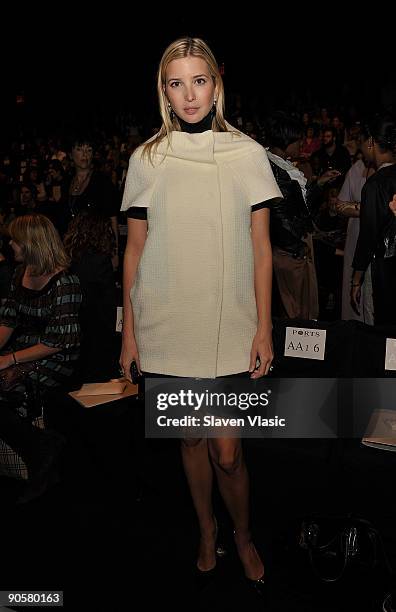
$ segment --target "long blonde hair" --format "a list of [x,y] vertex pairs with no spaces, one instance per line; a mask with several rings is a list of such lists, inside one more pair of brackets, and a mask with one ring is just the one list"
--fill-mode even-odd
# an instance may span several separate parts
[[218,132],[225,132],[229,131],[224,118],[224,87],[221,75],[215,58],[212,52],[208,46],[202,39],[196,38],[185,37],[177,40],[170,44],[166,49],[161,59],[158,70],[157,81],[157,90],[159,102],[159,108],[162,119],[162,125],[158,133],[152,138],[144,144],[142,155],[148,157],[152,162],[152,156],[155,152],[160,142],[166,137],[170,140],[170,135],[172,131],[181,131],[180,125],[176,115],[172,114],[168,108],[168,101],[164,91],[164,87],[166,82],[166,71],[168,66],[171,61],[191,56],[203,59],[207,64],[210,74],[217,89],[217,93],[216,110],[212,122],[212,130]]
[[59,235],[51,221],[43,215],[39,214],[30,214],[17,217],[8,225],[8,231],[11,239],[21,247],[24,266],[29,266],[33,276],[38,276],[45,274],[52,274],[58,270],[65,269],[70,265],[70,260],[66,253]]

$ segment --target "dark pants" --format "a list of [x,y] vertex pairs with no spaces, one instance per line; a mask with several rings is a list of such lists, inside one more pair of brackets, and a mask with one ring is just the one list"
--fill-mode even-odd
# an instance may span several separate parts
[[373,261],[371,266],[372,272],[373,299],[374,307],[374,319],[375,325],[396,325],[396,309],[395,305],[396,297],[396,257],[384,258],[377,257]]
[[0,438],[9,445],[12,449],[18,453],[27,464],[31,463],[35,456],[35,450],[37,447],[38,431],[32,424],[28,418],[23,418],[16,412],[15,407],[4,398],[0,398]]

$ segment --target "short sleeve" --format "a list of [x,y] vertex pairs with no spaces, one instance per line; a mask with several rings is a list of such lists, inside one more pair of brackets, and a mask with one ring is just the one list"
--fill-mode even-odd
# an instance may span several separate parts
[[154,189],[160,170],[159,165],[153,165],[147,157],[142,155],[143,148],[139,147],[132,155],[129,162],[121,208],[121,211],[125,211],[132,207],[148,207],[150,206]]
[[271,209],[271,204],[275,204],[278,200],[278,198],[272,198],[269,200],[264,201],[266,202],[261,202],[252,206],[251,207],[251,211],[252,213],[262,209],[265,208]]
[[282,194],[278,186],[269,163],[268,157],[264,148],[258,144],[255,148],[248,152],[242,157],[228,162],[231,170],[241,184],[246,194],[247,200],[247,204],[251,206],[274,199],[282,199]]
[[128,209],[127,213],[127,217],[130,218],[141,220],[147,220],[147,207],[138,207],[132,206]]
[[55,284],[52,297],[53,302],[52,309],[52,315],[43,333],[40,338],[41,343],[51,348],[68,349],[79,346],[80,342],[80,335],[79,312],[82,298],[79,280],[76,275],[63,275]]

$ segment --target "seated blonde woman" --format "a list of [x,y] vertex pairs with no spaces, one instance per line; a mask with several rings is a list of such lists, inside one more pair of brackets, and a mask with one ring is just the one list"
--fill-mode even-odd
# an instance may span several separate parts
[[[45,488],[46,478],[61,447],[59,436],[47,431],[41,431],[34,427],[27,415],[25,406],[17,400],[30,378],[38,382],[42,391],[58,386],[66,381],[73,371],[73,364],[78,358],[80,333],[78,315],[81,299],[81,293],[78,278],[68,273],[69,261],[57,232],[50,220],[40,214],[30,214],[13,220],[9,226],[10,242],[18,264],[12,281],[10,295],[0,310],[0,349],[4,350],[0,358],[0,380],[18,364],[25,364],[26,379],[20,381],[10,393],[0,389],[0,438],[22,457],[28,468],[30,482],[23,501],[40,494]],[[34,361],[36,368],[30,368]]]

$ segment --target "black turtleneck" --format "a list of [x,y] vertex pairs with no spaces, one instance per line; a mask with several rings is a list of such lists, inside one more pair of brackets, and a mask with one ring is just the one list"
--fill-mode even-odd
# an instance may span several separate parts
[[[182,132],[189,133],[201,133],[212,129],[213,110],[211,110],[206,117],[205,117],[200,121],[196,123],[188,123],[177,116]],[[147,220],[147,207],[139,207],[133,206],[128,209],[127,214],[128,218],[131,218],[143,220]],[[256,204],[251,207],[252,212],[265,207],[269,207],[271,200],[265,202]]]
[[211,110],[206,117],[205,117],[200,121],[196,123],[190,123],[186,122],[177,116],[182,132],[193,133],[201,133],[212,129],[213,111]]

